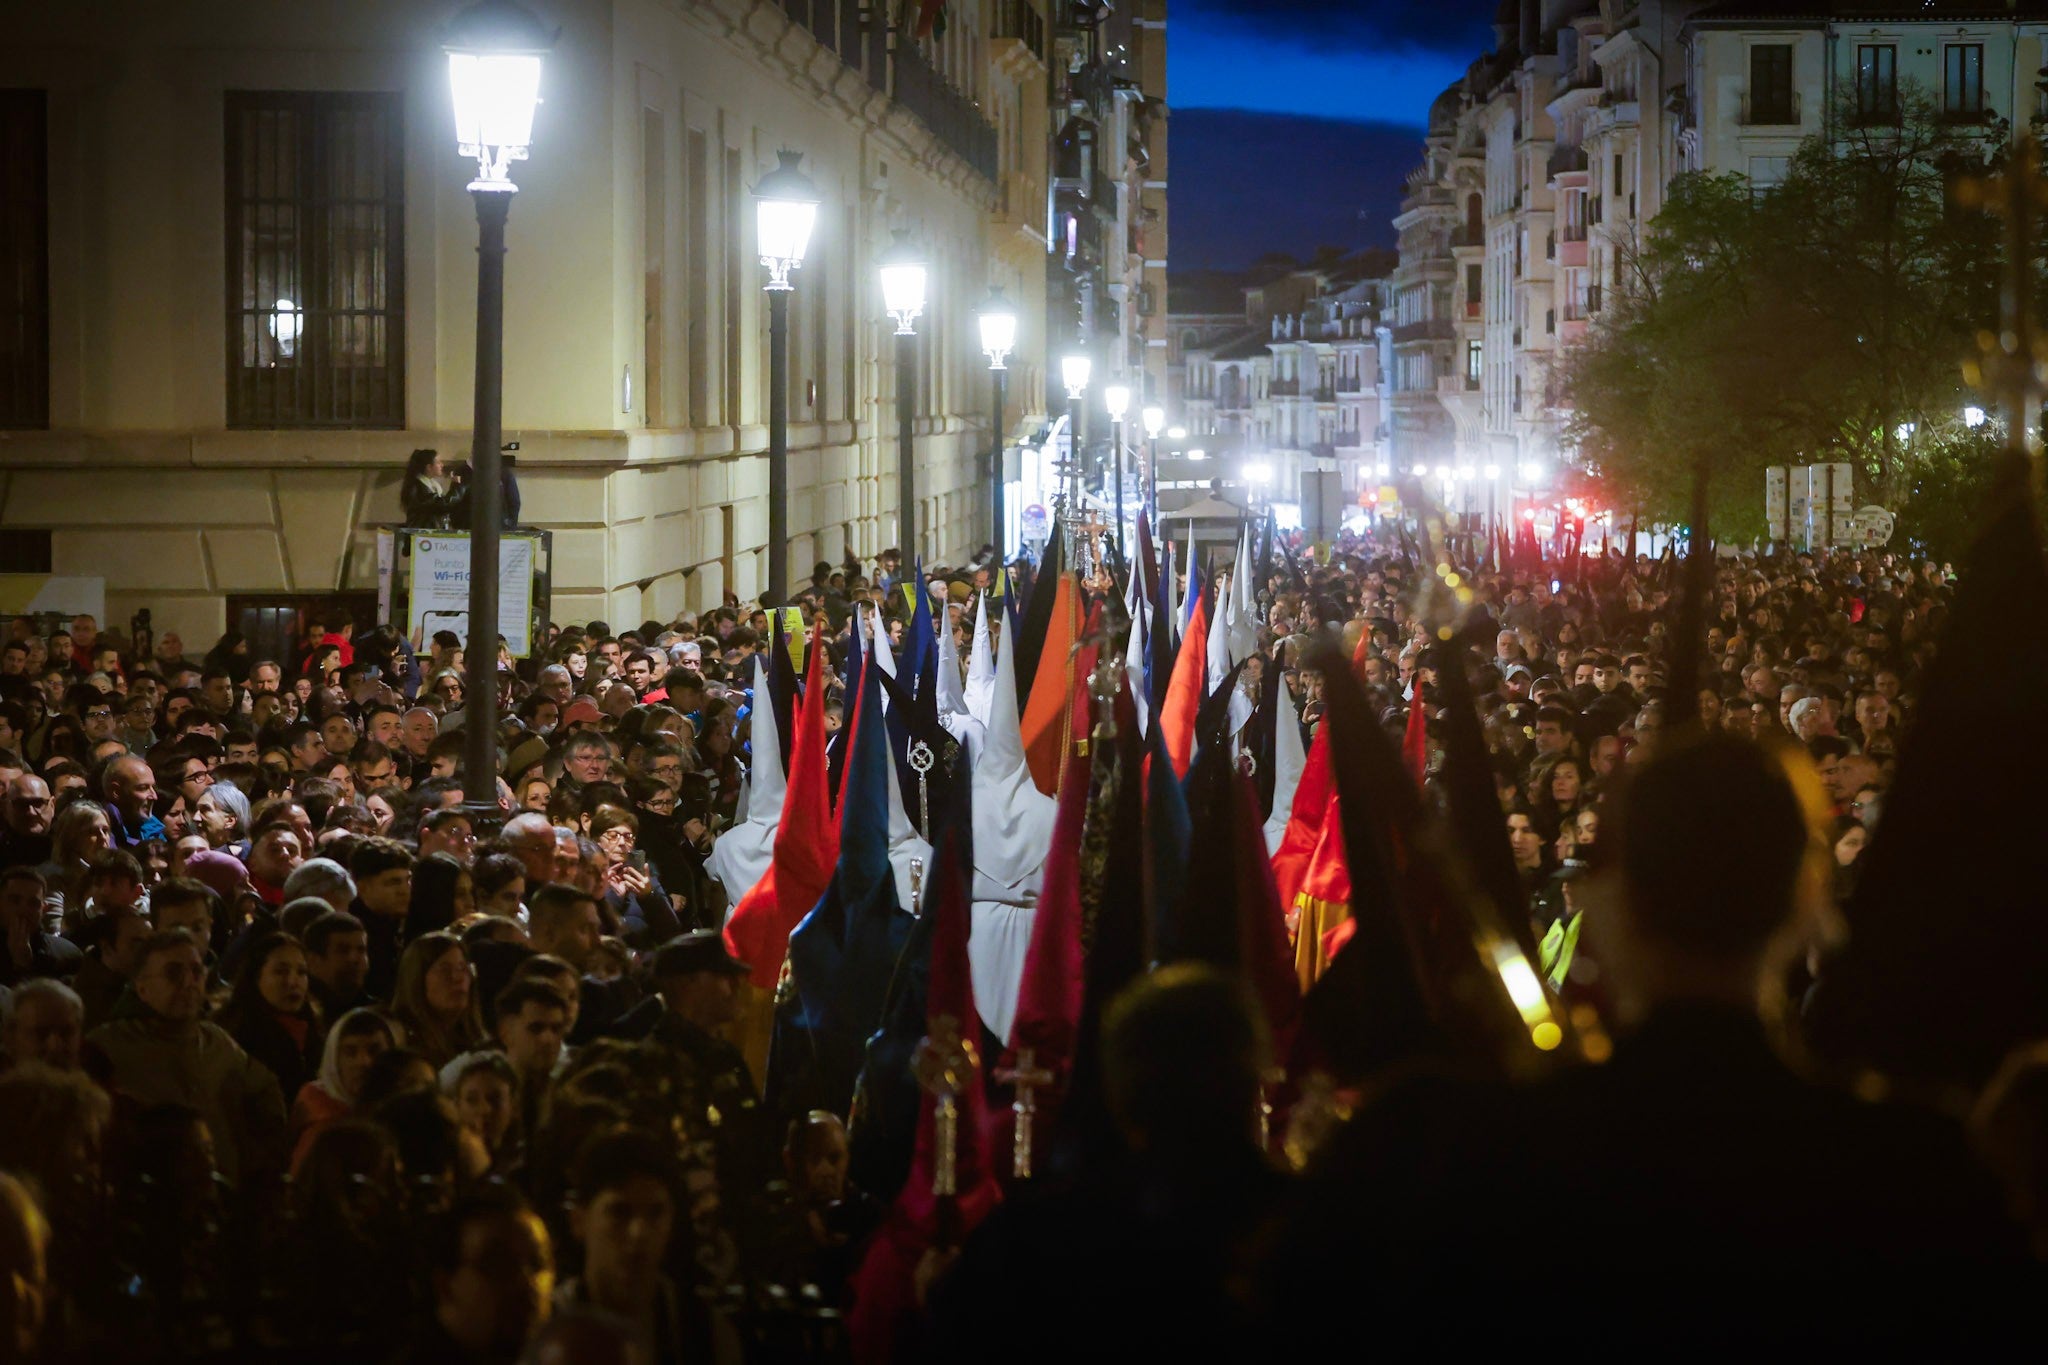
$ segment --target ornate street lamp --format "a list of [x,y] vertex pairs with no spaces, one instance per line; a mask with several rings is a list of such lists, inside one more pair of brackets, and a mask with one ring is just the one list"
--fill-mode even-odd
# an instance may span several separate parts
[[477,160],[478,174],[468,185],[479,227],[475,378],[470,489],[471,522],[463,776],[465,803],[481,833],[497,824],[500,597],[500,538],[502,515],[502,429],[505,230],[515,185],[510,178],[511,164],[528,158],[545,57],[559,34],[514,0],[481,0],[458,13],[442,35],[448,61],[456,140],[460,154]]
[[801,154],[785,148],[778,152],[779,165],[754,187],[758,255],[769,276],[764,286],[770,298],[769,521],[768,597],[772,606],[785,606],[788,593],[788,299],[792,290],[791,273],[802,265],[821,200],[813,183],[800,171]]
[[1155,536],[1158,526],[1157,476],[1158,441],[1165,428],[1166,413],[1162,406],[1153,403],[1142,410],[1141,420],[1148,439],[1147,462],[1147,502]]
[[892,245],[882,254],[879,273],[885,311],[895,321],[898,426],[899,541],[903,555],[914,564],[920,552],[917,528],[914,464],[913,418],[916,399],[916,320],[925,309],[928,271],[922,254],[910,240],[907,231],[896,230]]
[[1006,527],[1004,502],[1005,394],[1006,360],[1015,348],[1018,314],[997,285],[976,312],[982,350],[988,357],[992,383],[994,412],[991,439],[990,483],[992,516],[990,540],[999,564],[1007,562],[1005,550]]

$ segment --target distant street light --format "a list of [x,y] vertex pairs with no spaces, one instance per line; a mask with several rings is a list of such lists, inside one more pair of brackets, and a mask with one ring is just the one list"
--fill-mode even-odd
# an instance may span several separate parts
[[753,188],[757,217],[757,251],[770,276],[764,287],[770,298],[769,529],[768,596],[772,605],[785,606],[788,593],[788,300],[792,290],[791,273],[802,265],[821,200],[814,183],[800,171],[801,153],[785,149],[778,152],[778,165]]
[[885,310],[895,323],[897,389],[899,513],[898,542],[906,559],[914,564],[921,552],[917,525],[914,462],[914,415],[916,400],[916,320],[926,308],[927,270],[923,256],[904,230],[895,231],[892,245],[882,254],[879,274]]
[[[477,161],[477,175],[468,186],[479,225],[478,274],[470,494],[470,528],[463,762],[464,802],[481,834],[497,827],[500,575],[505,230],[515,185],[510,178],[510,164],[528,157],[544,59],[559,34],[512,0],[481,0],[458,13],[444,32],[458,153]],[[290,332],[295,343],[300,322],[295,314]]]
[[989,359],[993,394],[994,415],[992,431],[990,476],[992,517],[990,539],[998,563],[1005,563],[1004,452],[1005,445],[1004,414],[1006,359],[1015,347],[1018,314],[997,285],[977,311],[977,321],[982,349]]

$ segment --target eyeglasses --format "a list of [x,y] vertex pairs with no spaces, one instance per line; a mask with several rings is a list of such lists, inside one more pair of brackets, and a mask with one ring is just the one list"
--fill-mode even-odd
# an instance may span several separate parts
[[597,841],[601,844],[622,844],[630,846],[634,842],[635,836],[632,831],[621,826],[615,826],[599,836]]
[[84,711],[83,715],[85,720],[105,720],[112,719],[114,713],[109,707],[98,707]]

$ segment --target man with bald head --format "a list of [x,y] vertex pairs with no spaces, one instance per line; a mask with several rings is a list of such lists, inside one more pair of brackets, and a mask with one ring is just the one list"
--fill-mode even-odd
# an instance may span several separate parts
[[44,780],[30,773],[23,773],[14,777],[0,793],[0,866],[37,866],[49,860],[51,848],[49,833],[54,809],[52,793]]
[[146,839],[163,837],[163,825],[151,812],[157,793],[152,769],[144,759],[130,754],[111,759],[104,771],[102,785],[114,846],[128,850]]
[[529,891],[554,879],[557,836],[554,827],[545,815],[535,812],[526,812],[511,818],[502,828],[500,838],[508,853],[519,860],[525,870]]
[[405,712],[400,723],[403,747],[422,771],[428,760],[428,751],[438,734],[439,720],[432,711],[423,707],[415,707]]

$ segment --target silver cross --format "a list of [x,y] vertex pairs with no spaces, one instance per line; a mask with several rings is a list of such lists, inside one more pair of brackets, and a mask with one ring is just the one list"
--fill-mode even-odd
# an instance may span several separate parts
[[916,741],[910,748],[908,755],[908,764],[917,775],[920,810],[919,833],[929,843],[928,773],[934,764],[935,756],[929,745],[922,741]]

